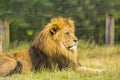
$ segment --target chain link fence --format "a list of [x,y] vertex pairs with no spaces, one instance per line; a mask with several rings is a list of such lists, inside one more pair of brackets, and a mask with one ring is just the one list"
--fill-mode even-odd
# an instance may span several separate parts
[[[0,19],[4,20],[3,19],[8,21],[9,23],[9,30],[5,29],[6,30],[2,29],[1,24],[0,27],[0,35],[8,35],[8,37],[4,37],[4,40],[8,40],[8,41],[8,45],[10,40],[10,42],[19,41],[17,42],[26,41],[32,41],[37,33],[49,22],[51,18],[60,16],[65,17],[71,17],[75,22],[76,32],[76,36],[80,39],[88,41],[88,40],[95,41],[95,43],[100,44],[105,44],[105,27],[106,13],[112,14],[116,21],[115,24],[115,43],[120,43],[120,33],[119,35],[120,29],[120,13],[119,9],[120,1],[116,0],[115,1],[103,0],[4,0],[6,1],[2,0],[0,2]],[[9,32],[9,34],[7,33],[5,32]],[[5,43],[7,44],[6,42],[3,43]],[[113,4],[114,2],[114,6]]]

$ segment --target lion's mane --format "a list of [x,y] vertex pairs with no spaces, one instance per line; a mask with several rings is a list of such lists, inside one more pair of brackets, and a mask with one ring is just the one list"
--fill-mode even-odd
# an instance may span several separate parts
[[34,40],[29,50],[30,52],[29,51],[31,58],[33,66],[34,64],[34,69],[36,70],[40,68],[41,67],[53,68],[58,67],[60,69],[62,69],[64,67],[68,67],[70,65],[74,65],[78,64],[77,61],[77,55],[76,51],[72,52],[71,53],[68,49],[64,49],[61,45],[62,45],[61,38],[64,36],[63,31],[66,31],[64,30],[62,31],[61,29],[63,29],[63,26],[67,24],[71,28],[72,28],[73,31],[74,29],[74,22],[70,19],[63,18],[59,17],[60,18],[53,18],[49,24],[40,32],[38,34]]

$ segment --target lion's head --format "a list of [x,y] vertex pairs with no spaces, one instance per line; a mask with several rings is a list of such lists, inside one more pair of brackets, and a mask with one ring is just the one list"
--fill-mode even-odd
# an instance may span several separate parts
[[52,58],[56,58],[62,56],[64,57],[71,62],[75,63],[76,65],[77,63],[77,39],[75,35],[74,34],[75,31],[74,26],[74,21],[69,18],[65,18],[57,17],[59,18],[55,18],[51,19],[51,22],[47,24],[43,30],[39,32],[35,39],[34,40],[32,44],[33,47],[38,50],[40,55],[40,53],[44,53],[48,57],[52,59]]

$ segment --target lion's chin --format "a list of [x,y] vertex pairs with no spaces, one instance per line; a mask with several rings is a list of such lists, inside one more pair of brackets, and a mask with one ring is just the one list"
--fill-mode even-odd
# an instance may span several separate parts
[[72,45],[74,46],[70,46],[69,49],[71,52],[76,52],[77,48],[77,45]]
[[71,50],[76,50],[77,48],[77,46],[76,45],[69,48]]

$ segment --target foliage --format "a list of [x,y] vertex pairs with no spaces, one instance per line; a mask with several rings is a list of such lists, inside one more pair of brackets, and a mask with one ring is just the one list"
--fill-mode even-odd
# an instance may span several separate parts
[[[115,41],[118,42],[120,41],[120,33],[119,35],[120,29],[120,12],[119,8],[120,2],[119,0],[0,0],[0,18],[9,20],[10,24],[11,41],[20,40],[28,40],[26,41],[32,40],[37,32],[50,20],[50,18],[58,16],[70,17],[75,20],[76,28],[76,34],[79,38],[84,39],[92,39],[96,41],[94,42],[100,43],[104,43],[105,27],[105,17],[106,13],[112,14],[114,17],[116,21],[115,34]],[[33,30],[33,34],[31,35],[30,36],[27,32],[27,30]]]

